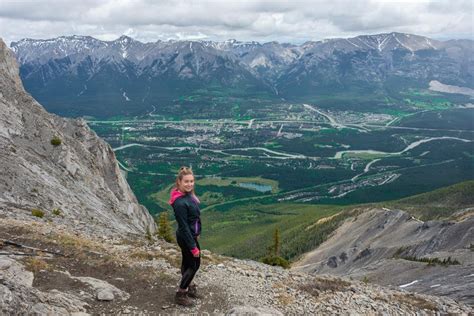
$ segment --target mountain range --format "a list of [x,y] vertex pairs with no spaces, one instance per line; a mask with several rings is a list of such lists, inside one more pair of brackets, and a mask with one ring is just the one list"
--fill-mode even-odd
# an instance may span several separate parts
[[353,92],[358,93],[374,93],[413,87],[428,87],[430,81],[435,80],[444,84],[474,88],[473,40],[438,41],[421,36],[399,33],[390,33],[310,42],[299,45],[272,42],[264,43],[230,40],[223,42],[201,41],[159,41],[152,43],[142,43],[124,35],[113,41],[103,41],[87,36],[66,36],[45,40],[24,39],[10,44],[20,64],[20,74],[26,89],[49,110],[67,116],[89,115],[102,117],[114,115],[134,115],[150,111],[153,105],[174,104],[182,97],[211,89],[218,90],[228,96],[264,96],[269,98],[295,100],[309,100],[317,95]]

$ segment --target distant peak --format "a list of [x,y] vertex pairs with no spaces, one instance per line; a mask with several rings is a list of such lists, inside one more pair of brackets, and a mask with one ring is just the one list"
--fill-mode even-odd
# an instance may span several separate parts
[[131,37],[124,35],[121,36],[115,41],[125,43],[133,41],[133,39]]

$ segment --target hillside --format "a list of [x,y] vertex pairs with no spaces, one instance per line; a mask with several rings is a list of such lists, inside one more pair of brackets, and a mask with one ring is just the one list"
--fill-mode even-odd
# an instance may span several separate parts
[[[258,260],[268,254],[276,227],[280,232],[280,255],[293,262],[292,269],[318,275],[322,273],[340,276],[350,276],[357,279],[385,285],[403,285],[417,279],[424,279],[417,286],[409,287],[410,291],[450,296],[472,304],[472,300],[468,294],[472,289],[469,285],[469,272],[474,262],[471,249],[474,239],[471,229],[473,219],[472,204],[473,181],[468,181],[448,187],[396,201],[352,206],[314,205],[292,203],[262,204],[247,203],[224,210],[208,210],[202,215],[207,228],[203,238],[203,243],[217,253]],[[443,265],[441,261],[450,257],[461,265]],[[440,261],[438,265],[418,262],[429,258]],[[444,280],[446,270],[452,277]]]
[[2,214],[17,218],[29,218],[33,212],[38,216],[46,218],[56,223],[64,223],[78,227],[91,234],[109,233],[144,234],[147,230],[151,232],[155,230],[154,221],[146,209],[140,205],[120,171],[111,147],[90,130],[84,120],[75,120],[65,119],[49,113],[24,90],[19,75],[18,66],[12,53],[0,39],[0,159],[2,166],[0,174],[0,208]]
[[291,268],[295,271],[303,271],[317,275],[321,273],[349,277],[382,285],[395,285],[413,292],[449,296],[469,304],[474,304],[472,293],[472,271],[474,267],[474,255],[472,250],[474,239],[472,228],[474,224],[472,201],[473,183],[469,181],[435,191],[396,201],[370,206],[346,220],[318,247],[302,256]]
[[[0,313],[8,315],[37,314],[86,315],[109,314],[137,314],[141,315],[206,313],[231,315],[266,314],[278,315],[309,314],[368,314],[376,312],[392,314],[470,313],[472,309],[449,298],[407,293],[398,289],[382,287],[338,277],[316,276],[285,270],[251,261],[247,261],[218,256],[204,250],[201,268],[196,281],[204,298],[197,300],[195,307],[183,308],[172,303],[179,276],[179,262],[180,252],[176,246],[154,238],[148,240],[142,237],[128,238],[104,236],[100,238],[91,237],[67,227],[49,223],[43,220],[16,220],[2,217],[0,221],[0,247],[2,254],[0,258]],[[23,247],[17,247],[7,243],[5,239]]]
[[404,210],[422,220],[427,220],[444,218],[448,218],[454,215],[458,211],[463,209],[474,208],[474,181],[466,181],[454,185],[436,190],[391,202],[380,203],[380,205]]
[[305,252],[312,250],[328,237],[341,223],[349,215],[343,212],[344,208],[337,206],[296,204],[298,203],[260,204],[244,203],[227,211],[204,211],[203,220],[206,224],[207,229],[203,236],[203,241],[212,251],[241,258],[247,258],[258,260],[266,255],[268,247],[272,245],[272,236],[276,228],[280,229],[281,239],[281,255],[288,259],[292,259]]
[[210,249],[219,253],[240,258],[249,258],[258,260],[267,254],[267,249],[272,243],[273,232],[277,227],[280,231],[281,237],[281,255],[288,260],[295,260],[303,254],[316,248],[347,220],[353,220],[359,215],[372,209],[383,209],[400,210],[422,221],[455,219],[467,215],[474,206],[473,194],[474,190],[474,181],[466,181],[454,185],[399,200],[376,203],[340,206],[336,205],[322,205],[295,203],[276,203],[243,202],[228,209],[222,208],[215,209],[211,208],[202,214],[207,227],[203,240]]

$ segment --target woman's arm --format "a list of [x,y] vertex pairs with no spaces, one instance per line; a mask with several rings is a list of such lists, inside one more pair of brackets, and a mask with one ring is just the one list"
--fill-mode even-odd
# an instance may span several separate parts
[[178,233],[184,240],[186,245],[190,250],[197,247],[194,239],[189,227],[187,219],[188,215],[188,211],[187,206],[183,200],[184,199],[177,199],[173,205],[176,220],[178,223]]

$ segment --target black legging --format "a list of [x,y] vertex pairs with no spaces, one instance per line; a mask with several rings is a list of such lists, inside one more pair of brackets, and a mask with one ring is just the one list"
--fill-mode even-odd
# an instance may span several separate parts
[[[177,241],[182,253],[182,257],[181,272],[182,276],[179,287],[182,289],[187,289],[194,277],[200,266],[200,256],[195,258],[192,254],[190,249],[185,245],[184,240],[177,234]],[[200,250],[200,246],[197,240],[195,240],[198,249]]]

